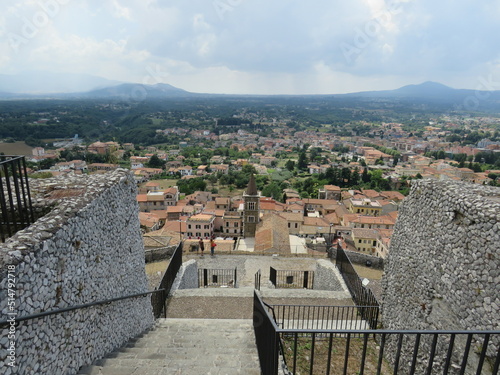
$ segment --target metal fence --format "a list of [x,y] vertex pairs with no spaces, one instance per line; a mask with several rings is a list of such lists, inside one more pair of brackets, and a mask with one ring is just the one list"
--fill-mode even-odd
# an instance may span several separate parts
[[339,245],[337,248],[336,265],[346,284],[356,305],[367,307],[373,307],[373,309],[366,308],[361,311],[363,314],[363,318],[369,320],[370,324],[370,328],[375,329],[377,328],[378,321],[379,303],[372,291],[364,286],[361,279],[358,275],[354,268],[345,251]]
[[314,271],[307,271],[285,270],[277,270],[270,266],[270,280],[273,285],[277,288],[291,288],[300,289],[304,288],[309,289],[313,289],[314,275]]
[[283,329],[302,329],[327,330],[336,329],[345,330],[370,329],[370,323],[362,317],[362,309],[375,309],[371,306],[367,307],[363,306],[324,306],[302,305],[270,305],[273,311],[275,320],[278,326]]
[[261,284],[261,270],[259,269],[256,273],[254,277],[254,278],[255,279],[254,286],[256,290],[260,290]]
[[24,229],[35,221],[32,205],[25,161],[24,156],[10,156],[0,155],[0,206],[1,210],[0,221],[0,237],[2,242],[20,230]]
[[173,254],[170,260],[169,264],[161,281],[159,286],[155,289],[160,291],[151,295],[151,303],[153,308],[153,312],[156,319],[157,319],[163,314],[164,317],[166,317],[166,308],[165,304],[174,282],[178,272],[182,264],[182,241],[176,249]]
[[276,375],[281,364],[284,374],[360,374],[395,375],[399,374],[412,375],[452,374],[463,375],[497,374],[500,366],[500,352],[498,346],[500,331],[447,331],[399,330],[285,329],[278,326],[274,308],[264,303],[256,291],[254,294],[254,328],[262,375]]
[[232,269],[198,269],[198,285],[201,289],[201,287],[231,287],[235,288],[237,285],[237,268]]

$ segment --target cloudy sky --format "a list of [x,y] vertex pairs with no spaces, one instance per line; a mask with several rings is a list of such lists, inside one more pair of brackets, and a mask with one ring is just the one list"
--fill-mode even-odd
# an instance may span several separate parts
[[404,85],[433,80],[458,88],[500,89],[500,0],[494,0],[270,0],[3,0],[0,4],[0,74],[15,74],[33,70],[91,74],[114,80],[152,84],[162,82],[195,92],[250,94],[325,94],[396,88]]

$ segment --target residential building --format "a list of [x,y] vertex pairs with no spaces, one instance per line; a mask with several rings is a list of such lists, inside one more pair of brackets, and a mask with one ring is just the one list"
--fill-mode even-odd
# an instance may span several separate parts
[[87,151],[93,153],[104,155],[109,151],[109,146],[105,143],[99,142],[95,142],[93,143],[87,147]]
[[354,245],[358,251],[367,252],[371,255],[371,254],[375,252],[379,235],[377,231],[370,229],[354,228],[351,235],[353,240]]
[[364,215],[375,216],[380,216],[382,209],[382,205],[378,201],[367,198],[363,199],[359,199],[351,198],[346,201],[346,206],[349,211],[353,213]]
[[215,198],[215,208],[217,209],[230,210],[231,205],[231,201],[229,197],[219,197]]
[[381,216],[379,217],[367,216],[356,214],[349,214],[343,216],[341,221],[343,226],[349,226],[353,228],[372,229],[393,229],[395,223],[395,219],[390,215]]
[[111,171],[119,168],[121,166],[118,164],[98,163],[92,163],[87,166],[89,171],[93,172],[100,171]]
[[333,185],[324,185],[324,187],[318,191],[318,199],[327,199],[331,200],[333,199],[339,201],[341,200],[341,188],[337,186]]
[[190,238],[198,238],[208,239],[213,237],[214,231],[214,225],[215,215],[202,213],[194,215],[188,218],[186,222],[187,227],[187,231],[186,235]]
[[179,192],[177,187],[172,187],[163,191],[150,191],[146,194],[140,194],[136,197],[138,202],[140,211],[145,212],[149,212],[157,210],[166,210],[170,206],[175,206],[179,199]]
[[286,219],[287,223],[288,232],[291,234],[297,234],[297,235],[302,233],[302,225],[304,221],[304,217],[302,212],[298,213],[288,212],[282,212],[278,214],[280,215],[279,216],[285,219]]
[[233,237],[240,237],[242,233],[243,221],[242,216],[241,216],[234,212],[230,212],[226,211],[223,217],[223,224],[222,231],[223,235]]

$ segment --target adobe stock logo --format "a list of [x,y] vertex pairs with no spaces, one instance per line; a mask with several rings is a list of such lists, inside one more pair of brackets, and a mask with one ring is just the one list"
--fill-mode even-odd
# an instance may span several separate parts
[[231,12],[245,0],[214,0],[212,3],[215,10],[219,17],[221,21],[223,21],[226,13]]
[[28,43],[39,34],[40,30],[47,26],[50,22],[50,20],[56,17],[59,13],[62,5],[68,4],[70,0],[44,0],[36,2],[40,9],[30,17],[20,17],[21,22],[20,31],[18,32],[9,32],[7,36],[9,44],[16,53],[19,52],[20,48]]
[[354,30],[354,35],[352,39],[352,43],[347,43],[345,42],[341,43],[340,47],[346,61],[349,65],[353,64],[366,47],[367,48],[373,41],[375,41],[380,31],[390,23],[396,15],[402,13],[402,6],[405,2],[401,0],[395,0],[387,4],[386,9],[378,14],[373,18],[368,21],[361,27],[356,27]]
[[464,99],[462,103],[458,105],[454,105],[454,109],[460,111],[466,110],[467,111],[473,111],[478,110],[480,106],[482,101],[488,100],[492,93],[492,92],[500,89],[500,81],[496,80],[497,79],[492,73],[487,76],[480,76],[476,79],[478,83],[474,92],[474,94],[469,95]]

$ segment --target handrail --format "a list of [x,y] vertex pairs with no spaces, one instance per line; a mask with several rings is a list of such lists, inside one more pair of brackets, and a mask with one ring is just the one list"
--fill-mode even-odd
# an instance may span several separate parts
[[[281,331],[280,330],[279,328],[279,324],[273,307],[262,300],[259,295],[259,298],[263,305],[267,307],[271,310],[272,314],[273,321],[275,324],[277,328],[277,332]],[[279,349],[282,353],[282,357],[285,367],[287,367],[284,346],[283,341],[281,335],[278,336]]]
[[[290,329],[280,328],[272,315],[275,315],[273,307],[264,302],[259,294],[255,290],[254,295],[254,327],[262,372],[266,375],[278,375],[279,353],[285,354],[283,337],[290,337],[294,340],[293,353],[285,352],[293,356],[287,359],[293,362],[292,366],[294,374],[297,367],[297,339],[299,335],[312,338],[309,358],[310,368],[304,372],[313,375],[315,343],[317,337],[327,337],[328,355],[327,368],[330,369],[333,338],[345,338],[345,353],[349,352],[351,338],[356,337],[363,338],[362,356],[355,366],[359,365],[361,375],[365,367],[368,338],[371,334],[379,336],[381,340],[379,345],[377,361],[377,374],[382,374],[382,363],[384,356],[384,349],[387,345],[386,337],[395,337],[397,341],[396,356],[394,364],[395,374],[400,365],[400,357],[402,350],[403,337],[415,337],[415,344],[411,344],[413,348],[413,357],[409,374],[416,374],[415,369],[416,360],[421,336],[428,336],[432,338],[432,342],[425,351],[429,356],[427,370],[429,374],[437,348],[437,336],[451,336],[450,343],[446,352],[445,374],[449,368],[451,355],[456,355],[452,351],[455,336],[463,336],[467,338],[466,349],[458,348],[457,354],[462,357],[461,364],[462,375],[470,362],[467,359],[469,355],[470,347],[473,337],[477,337],[481,344],[481,337],[485,338],[481,346],[477,365],[474,373],[480,374],[489,349],[490,336],[500,337],[500,330],[430,330],[408,329],[403,330],[393,329]],[[500,367],[500,352],[496,348],[497,354],[492,357],[492,374],[497,374]],[[344,374],[347,370],[347,365],[350,360],[349,354],[345,354],[344,365]],[[281,361],[286,364],[287,358],[283,354]],[[331,373],[327,370],[326,375]]]
[[316,333],[320,332],[326,334],[331,333],[348,334],[346,333],[355,334],[481,334],[500,335],[500,330],[431,330],[400,330],[378,329],[359,329],[351,330],[329,329],[282,329],[278,328],[279,333],[297,332],[298,333]]
[[107,304],[121,300],[138,297],[161,292],[165,291],[165,289],[156,289],[158,290],[149,291],[110,299],[88,303],[55,310],[43,312],[35,314],[23,316],[19,318],[15,318],[10,320],[6,320],[0,321],[0,328],[10,325],[12,321],[17,322],[36,319],[42,317],[60,314],[65,312],[77,310],[95,306]]

